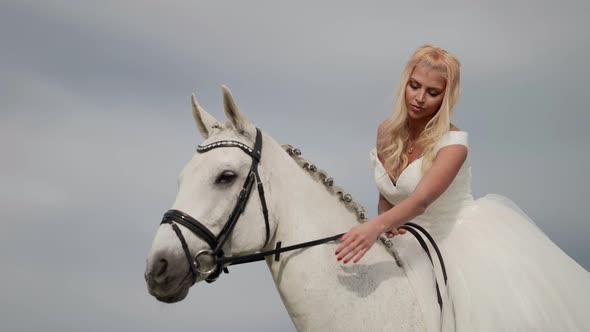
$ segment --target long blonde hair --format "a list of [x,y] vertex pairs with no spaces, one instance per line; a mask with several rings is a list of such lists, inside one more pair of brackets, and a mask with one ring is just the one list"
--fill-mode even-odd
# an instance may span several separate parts
[[407,111],[405,97],[406,86],[416,65],[423,64],[440,71],[446,80],[446,85],[442,102],[439,110],[427,124],[417,140],[416,144],[422,147],[422,175],[429,169],[435,156],[434,148],[439,139],[449,131],[450,118],[459,96],[460,88],[460,63],[455,57],[443,49],[429,45],[423,45],[416,50],[409,60],[402,72],[397,92],[397,96],[392,115],[383,123],[383,135],[377,145],[378,152],[384,159],[384,166],[396,179],[408,164],[408,158],[404,153],[410,134],[408,126]]

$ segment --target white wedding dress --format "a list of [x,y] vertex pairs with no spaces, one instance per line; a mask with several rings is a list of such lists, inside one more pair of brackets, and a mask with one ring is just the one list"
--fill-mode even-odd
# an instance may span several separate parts
[[[448,189],[419,216],[412,220],[429,231],[439,246],[447,268],[448,278],[448,287],[444,286],[436,256],[431,249],[436,268],[434,272],[430,262],[414,237],[409,233],[392,239],[403,261],[405,270],[424,316],[428,331],[590,331],[590,274],[560,249],[508,198],[493,194],[474,200],[471,194],[471,175],[469,161],[467,159]],[[392,204],[397,204],[412,193],[421,179],[421,159],[415,160],[403,171],[394,185],[373,149],[370,155],[376,183],[381,194]],[[467,146],[468,133],[461,131],[449,131],[437,145],[436,151],[447,145],[459,144]],[[443,297],[443,313],[441,317],[436,295],[433,273],[437,274]]]

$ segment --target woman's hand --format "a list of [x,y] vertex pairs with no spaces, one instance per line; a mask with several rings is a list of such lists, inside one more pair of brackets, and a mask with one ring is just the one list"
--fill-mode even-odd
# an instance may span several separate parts
[[404,229],[399,229],[393,228],[395,229],[385,232],[385,235],[389,238],[391,238],[396,235],[402,235],[406,233],[407,231]]
[[[383,231],[383,229],[376,219],[372,219],[366,223],[353,227],[338,240],[343,243],[337,248],[335,253],[338,257],[338,261],[343,260],[345,264],[354,258],[353,263],[357,263],[372,246]],[[384,233],[390,238],[396,235],[402,235],[406,233],[406,230],[395,228]]]
[[338,257],[339,261],[344,259],[344,264],[354,258],[354,263],[358,262],[371,247],[379,236],[383,231],[383,227],[376,222],[375,218],[365,223],[357,226],[356,226],[351,229],[338,240],[343,243],[337,248],[335,253]]

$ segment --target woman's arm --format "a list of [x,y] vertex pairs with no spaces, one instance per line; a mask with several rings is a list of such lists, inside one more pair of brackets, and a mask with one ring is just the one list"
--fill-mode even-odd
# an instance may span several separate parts
[[[379,196],[378,209],[378,215],[380,215],[386,212],[394,207],[393,203],[392,205],[380,192]],[[406,233],[406,229],[397,229],[393,228],[385,233],[388,238],[390,238],[396,235],[402,235]]]
[[378,205],[378,215],[380,215],[389,210],[394,207],[393,206],[393,205],[383,197],[383,196],[380,192],[379,196]]
[[339,261],[345,257],[345,263],[354,258],[355,264],[373,244],[379,235],[384,232],[395,229],[423,213],[429,205],[439,197],[450,185],[467,157],[467,148],[462,145],[451,145],[443,148],[437,153],[432,165],[410,196],[390,209],[367,222],[353,228],[340,239],[341,244],[336,251]]

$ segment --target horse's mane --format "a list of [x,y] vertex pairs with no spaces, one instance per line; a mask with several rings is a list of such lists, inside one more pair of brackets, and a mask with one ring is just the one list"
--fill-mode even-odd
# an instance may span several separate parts
[[346,207],[353,212],[354,212],[359,222],[363,223],[363,222],[367,221],[365,208],[361,205],[353,200],[352,195],[346,192],[340,187],[334,185],[334,180],[324,171],[320,169],[314,164],[307,160],[301,157],[301,151],[288,144],[281,145],[285,151],[292,157],[294,161],[304,169],[308,170],[308,173],[315,179],[326,186],[329,192],[339,197]]
[[[365,208],[361,205],[353,200],[352,196],[340,187],[334,185],[334,180],[324,171],[320,169],[314,164],[307,160],[301,157],[301,151],[288,144],[283,144],[282,148],[292,157],[294,161],[304,169],[308,170],[308,173],[317,181],[325,185],[329,192],[338,197],[348,209],[355,213],[357,219],[361,224],[367,221]],[[378,238],[385,246],[388,251],[393,255],[398,266],[402,267],[403,265],[401,260],[390,239],[383,235]]]

